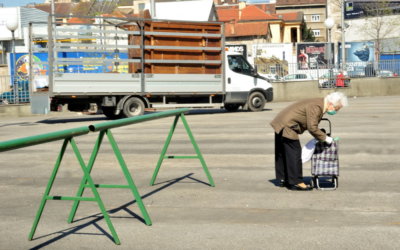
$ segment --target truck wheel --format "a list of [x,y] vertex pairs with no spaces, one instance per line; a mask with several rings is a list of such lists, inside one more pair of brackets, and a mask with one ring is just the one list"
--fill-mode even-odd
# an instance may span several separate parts
[[257,111],[261,111],[263,110],[266,103],[266,102],[265,98],[263,94],[259,92],[255,92],[251,93],[248,99],[248,106],[249,110],[256,112]]
[[117,119],[121,117],[121,115],[115,115],[115,107],[102,107],[103,114],[108,118],[111,119]]
[[224,104],[224,107],[227,111],[232,112],[237,111],[239,109],[240,105],[241,104]]
[[130,117],[137,116],[145,114],[144,113],[145,106],[143,102],[140,98],[134,97],[130,97],[132,98],[127,99],[124,104],[123,107],[123,113],[125,117]]

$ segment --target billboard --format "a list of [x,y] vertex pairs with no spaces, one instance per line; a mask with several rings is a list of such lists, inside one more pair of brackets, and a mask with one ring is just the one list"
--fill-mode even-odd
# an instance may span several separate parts
[[345,10],[344,8],[345,15],[345,19],[365,18],[367,16],[374,16],[391,15],[400,13],[400,0],[385,0],[381,1],[373,0],[349,0],[345,2]]
[[321,69],[328,68],[328,56],[330,59],[329,61],[332,66],[334,63],[334,45],[335,44],[331,43],[331,49],[332,50],[328,51],[328,43],[297,43],[297,56],[296,54],[297,59],[298,69]]
[[[366,70],[369,71],[367,67],[372,67],[375,60],[375,46],[374,42],[346,42],[345,45],[346,64],[348,73],[353,76],[364,76]],[[341,45],[339,42],[339,59],[341,60],[342,57],[341,52]]]
[[290,64],[293,56],[292,49],[292,44],[290,43],[278,43],[276,44],[253,44],[252,49],[252,54],[254,58],[259,57],[266,58],[270,58],[274,57],[283,61],[288,61]]
[[[128,59],[128,53],[117,53],[97,52],[58,52],[58,59],[67,58],[78,58],[84,60],[79,64],[64,65],[59,62],[57,71],[65,73],[97,73],[118,71],[120,73],[128,73],[128,65],[126,64],[119,65],[118,67],[111,62],[97,64],[92,62],[97,59],[101,62],[104,58],[109,59],[117,58],[124,59]],[[29,80],[29,53],[16,53],[15,58],[15,64],[12,53],[8,53],[8,58],[11,66],[9,70],[10,75],[15,75],[17,81],[20,80]],[[32,57],[35,63],[33,66],[33,75],[48,75],[48,53],[42,52],[44,53],[34,53]],[[92,61],[85,64],[85,59]]]
[[[375,58],[374,49],[374,42],[346,42],[345,44],[345,48],[346,62],[374,62]],[[341,49],[339,51],[339,57],[341,61],[341,57]],[[341,48],[341,44],[340,42],[339,44],[339,48]]]

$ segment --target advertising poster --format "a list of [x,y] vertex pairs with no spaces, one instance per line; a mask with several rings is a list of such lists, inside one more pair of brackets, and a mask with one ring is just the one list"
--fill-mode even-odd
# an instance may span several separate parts
[[[373,62],[375,57],[374,52],[374,42],[346,42],[345,44],[346,62]],[[339,57],[341,60],[341,50],[339,50]],[[341,44],[339,42],[339,48],[341,48]]]
[[291,60],[293,56],[292,49],[292,44],[290,43],[282,43],[280,44],[253,44],[252,50],[253,57],[270,58],[274,57],[278,59],[283,61],[287,61],[292,64]]
[[[17,81],[24,81],[29,80],[29,54],[27,53],[16,53],[15,57],[16,63],[14,63],[14,57],[12,53],[9,53],[8,56],[11,67],[9,67],[10,75],[14,76],[14,71],[15,73],[15,77]],[[47,74],[48,66],[46,63],[48,59],[48,54],[46,53],[35,53],[33,57],[33,60],[39,64],[34,64],[33,68],[34,74],[46,75]]]
[[330,57],[330,64],[333,65],[334,63],[334,45],[335,44],[331,43],[331,49],[332,50],[328,51],[327,43],[297,43],[297,59],[298,69],[323,69],[328,68],[328,57]]
[[[79,61],[78,63],[67,65],[58,64],[58,72],[69,73],[99,73],[116,71],[120,73],[128,73],[128,64],[115,66],[113,62],[108,62],[104,64],[92,63],[100,58],[113,59],[117,57],[123,59],[128,59],[127,53],[120,53],[117,55],[114,53],[99,53],[77,52],[58,52],[58,59],[67,58],[78,58],[83,59],[83,63]],[[14,58],[12,53],[9,53],[8,56],[11,67],[9,69],[10,75],[15,75],[17,81],[29,80],[29,53],[16,53],[15,57],[16,63],[14,63]],[[33,75],[48,75],[48,53],[34,53],[33,58],[34,62],[33,67]],[[85,59],[89,61],[85,64]]]
[[[366,72],[373,73],[373,69],[369,69],[368,67],[372,67],[375,60],[374,46],[374,42],[346,42],[345,45],[346,64],[348,73],[353,76],[365,76]],[[340,61],[342,57],[341,52],[341,44],[339,44],[339,56]]]
[[246,59],[247,57],[247,45],[243,44],[234,45],[230,44],[225,44],[225,46],[230,52],[234,52],[241,53]]
[[400,13],[400,7],[399,9],[400,1],[398,0],[347,0],[345,3],[345,19],[365,18],[367,16],[378,16],[382,14],[382,11],[388,12],[394,14]]
[[270,81],[279,80],[279,78],[287,74],[289,70],[289,64],[295,63],[294,58],[293,52],[293,48],[291,43],[281,43],[273,44],[262,43],[258,44],[252,44],[252,60],[257,67],[259,74],[265,77]]

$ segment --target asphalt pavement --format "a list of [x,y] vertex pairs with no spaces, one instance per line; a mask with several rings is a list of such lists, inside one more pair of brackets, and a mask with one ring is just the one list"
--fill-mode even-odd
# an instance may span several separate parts
[[[198,159],[165,159],[153,187],[149,183],[172,122],[172,117],[116,128],[112,131],[153,224],[149,227],[144,223],[142,214],[130,191],[126,189],[112,189],[98,188],[122,245],[114,245],[110,231],[95,202],[85,201],[81,203],[73,223],[66,223],[73,201],[51,200],[47,202],[33,240],[29,241],[28,236],[44,191],[62,145],[62,140],[0,153],[0,249],[234,249],[400,249],[400,96],[380,97],[349,98],[350,106],[342,109],[336,116],[328,116],[332,122],[332,137],[340,136],[339,147],[340,173],[338,190],[330,191],[315,190],[308,192],[293,191],[274,185],[274,135],[269,123],[289,102],[268,103],[263,112],[226,112],[214,109],[192,110],[186,117],[216,185],[211,187]],[[103,116],[62,112],[48,115],[11,118],[3,117],[0,121],[0,141],[84,126],[107,121]],[[52,190],[51,195],[74,196],[83,175],[72,149],[68,146]],[[94,182],[102,184],[126,184],[121,169],[108,141],[105,139],[92,171]],[[169,155],[194,155],[194,150],[183,126],[179,122],[168,151]],[[87,163],[98,132],[74,138],[84,158]],[[303,169],[305,180],[311,181],[311,163],[305,163]],[[312,138],[307,132],[300,137],[303,145]],[[84,194],[90,198],[92,194],[88,189]]]

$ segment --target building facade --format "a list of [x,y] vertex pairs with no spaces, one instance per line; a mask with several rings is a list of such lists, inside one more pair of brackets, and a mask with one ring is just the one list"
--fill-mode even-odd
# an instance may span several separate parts
[[323,42],[327,41],[327,35],[326,28],[324,22],[327,16],[326,7],[326,0],[276,0],[276,13],[279,14],[291,13],[300,11],[303,12],[303,18],[308,28],[310,28],[314,35],[316,39],[316,41]]

